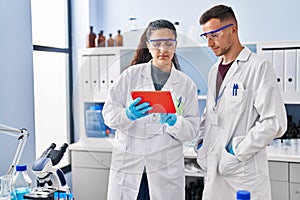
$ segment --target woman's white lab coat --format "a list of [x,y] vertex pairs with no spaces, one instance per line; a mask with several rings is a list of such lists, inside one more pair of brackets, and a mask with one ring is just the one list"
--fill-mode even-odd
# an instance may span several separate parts
[[130,92],[136,90],[155,90],[151,76],[151,62],[130,67],[122,73],[117,81],[110,90],[103,109],[103,114],[105,122],[108,126],[116,130],[115,141],[112,158],[109,181],[108,196],[108,200],[133,200],[137,198],[142,174],[145,168],[147,174],[150,197],[152,199],[176,199],[180,200],[184,199],[184,188],[185,184],[184,169],[184,162],[182,141],[191,140],[195,139],[200,120],[196,86],[189,77],[177,70],[172,65],[170,76],[162,90],[166,90],[171,91],[173,100],[176,107],[178,106],[178,101],[181,96],[181,102],[179,108],[177,108],[177,123],[173,126],[169,126],[160,124],[158,114],[152,114],[134,121],[129,120],[125,112],[126,107],[128,107],[132,101]]
[[[275,138],[283,135],[287,126],[285,107],[279,90],[276,81],[275,74],[271,65],[268,61],[253,53],[245,46],[230,68],[220,88],[219,97],[216,96],[216,80],[220,59],[212,68],[209,74],[208,84],[209,88],[206,109],[200,124],[199,135],[199,139],[196,145],[203,139],[203,146],[197,151],[197,161],[205,174],[205,187],[203,195],[203,200],[222,199],[235,199],[235,191],[242,189],[251,191],[251,200],[270,200],[271,198],[266,147]],[[225,148],[232,145],[235,155],[230,154]],[[238,84],[238,89],[234,89],[234,84]],[[216,99],[217,105],[214,104]]]

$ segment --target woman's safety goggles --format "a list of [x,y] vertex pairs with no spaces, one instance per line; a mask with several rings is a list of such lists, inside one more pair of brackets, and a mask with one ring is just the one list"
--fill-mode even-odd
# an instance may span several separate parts
[[230,24],[226,25],[218,29],[212,31],[206,32],[201,34],[200,37],[204,39],[206,42],[210,39],[214,41],[215,40],[217,40],[221,38],[223,34],[223,30],[234,25],[235,24]]
[[176,44],[176,40],[174,39],[155,39],[151,40],[152,39],[148,40],[150,48],[159,49],[163,48],[167,50],[171,50],[175,48]]

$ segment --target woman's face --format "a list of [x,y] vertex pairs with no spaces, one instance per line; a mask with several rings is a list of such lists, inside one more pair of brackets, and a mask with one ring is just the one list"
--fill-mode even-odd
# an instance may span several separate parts
[[172,31],[172,30],[165,28],[157,30],[153,31],[152,31],[151,35],[148,41],[147,42],[147,47],[149,51],[152,56],[153,60],[152,59],[152,64],[157,67],[163,71],[170,72],[172,64],[172,62],[171,61],[174,55],[176,48],[176,44],[175,36]]

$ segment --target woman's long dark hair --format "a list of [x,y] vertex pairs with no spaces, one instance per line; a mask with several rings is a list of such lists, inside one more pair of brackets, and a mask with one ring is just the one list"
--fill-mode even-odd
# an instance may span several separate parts
[[[152,58],[152,57],[147,47],[146,43],[154,30],[157,30],[165,28],[169,29],[174,33],[175,37],[176,40],[177,36],[177,35],[175,26],[170,22],[166,20],[165,20],[162,19],[158,20],[150,22],[148,26],[143,33],[140,39],[139,44],[137,50],[136,49],[132,62],[131,60],[131,65],[132,65],[149,62]],[[180,68],[179,63],[177,58],[176,53],[175,53],[172,59],[172,61],[176,69],[180,70]]]

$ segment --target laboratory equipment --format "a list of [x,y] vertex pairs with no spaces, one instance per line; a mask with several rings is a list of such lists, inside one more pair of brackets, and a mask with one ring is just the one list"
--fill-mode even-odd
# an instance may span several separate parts
[[31,188],[32,181],[28,174],[27,173],[27,165],[17,165],[16,168],[16,173],[13,178],[12,182],[13,192],[13,200],[23,200],[23,196],[28,193],[30,192]]
[[108,127],[104,124],[104,120],[102,114],[103,104],[96,104],[94,105],[90,105],[88,111],[87,109],[85,115],[86,119],[86,133],[88,137],[106,137],[107,130],[108,131],[109,131]]
[[115,41],[112,37],[112,32],[111,34],[110,32],[109,37],[107,40],[107,46],[110,47],[114,47],[115,45]]
[[101,30],[98,35],[97,43],[97,47],[105,47],[106,46],[105,43],[106,39],[104,35],[103,36],[104,31],[102,30]]
[[97,36],[96,35],[93,31],[93,26],[90,26],[90,31],[87,37],[87,48],[95,47],[96,45],[96,40]]
[[116,31],[118,32],[117,36],[115,38],[115,46],[123,46],[123,36],[121,34],[121,30]]
[[130,17],[128,20],[128,22],[125,26],[125,30],[128,31],[137,31],[138,29],[137,18],[135,17]]
[[18,146],[16,151],[11,165],[7,173],[8,176],[12,177],[14,170],[15,167],[19,162],[24,149],[26,143],[29,135],[28,131],[24,128],[19,129],[15,128],[0,124],[0,134],[3,133],[17,138],[19,142]]
[[37,179],[37,183],[38,187],[52,187],[57,189],[58,190],[69,192],[69,188],[67,184],[66,185],[66,180],[64,174],[61,169],[57,169],[52,166],[54,166],[58,164],[62,158],[68,146],[65,142],[59,150],[55,150],[56,144],[52,143],[49,148],[44,151],[40,158],[37,159],[33,164],[32,168],[32,172],[36,175]]
[[69,144],[64,143],[59,150],[56,150],[56,144],[52,143],[33,164],[32,168],[32,172],[36,175],[37,181],[37,188],[35,188],[28,194],[24,195],[24,199],[53,199],[54,193],[55,192],[70,193],[70,189],[67,184],[66,179],[62,170],[53,166],[58,164],[62,158]]
[[1,176],[0,179],[1,183],[0,188],[0,200],[10,200],[11,198],[11,177],[8,175],[3,175],[5,176]]

